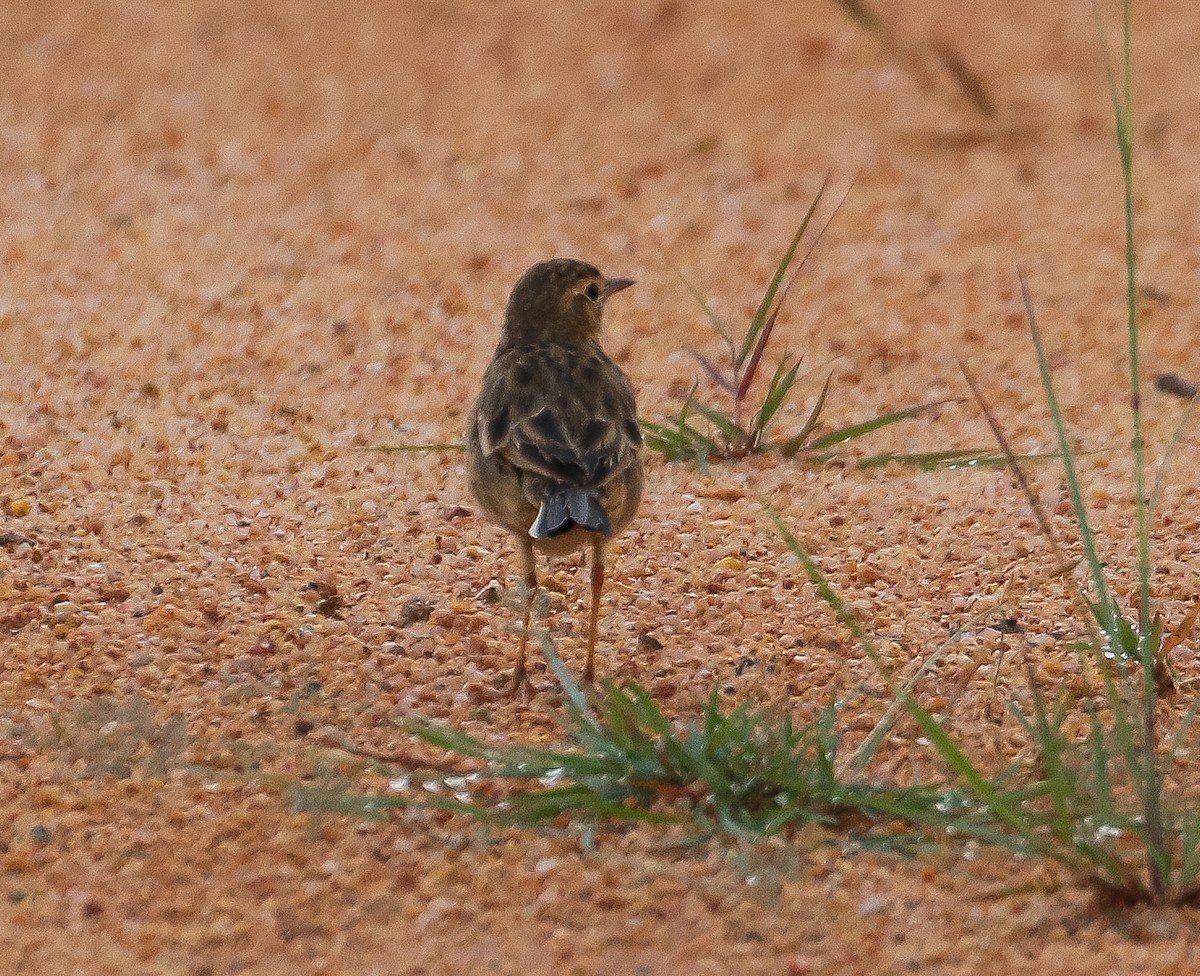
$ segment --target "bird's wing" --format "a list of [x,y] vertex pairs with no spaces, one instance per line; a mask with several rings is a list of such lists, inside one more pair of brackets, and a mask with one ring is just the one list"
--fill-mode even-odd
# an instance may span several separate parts
[[512,350],[496,359],[488,369],[476,413],[476,434],[484,455],[498,455],[518,469],[541,476],[556,484],[585,488],[599,487],[631,463],[642,444],[633,390],[623,372],[596,347],[537,347]]

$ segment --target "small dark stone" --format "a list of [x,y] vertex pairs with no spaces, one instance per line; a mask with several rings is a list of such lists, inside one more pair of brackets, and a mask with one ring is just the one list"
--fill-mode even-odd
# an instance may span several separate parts
[[297,736],[305,736],[311,733],[315,727],[313,723],[306,719],[297,719],[294,725],[294,731]]
[[1155,387],[1160,391],[1186,399],[1190,399],[1196,396],[1198,389],[1196,385],[1172,373],[1156,375],[1155,382]]
[[637,643],[638,649],[642,651],[651,652],[661,651],[664,645],[654,635],[647,633],[638,634]]
[[399,627],[406,627],[415,623],[421,623],[427,621],[432,614],[435,605],[433,600],[425,597],[412,597],[405,601],[393,625]]
[[1014,616],[1008,616],[991,625],[991,629],[1007,634],[1019,634],[1024,633],[1024,629]]
[[760,662],[758,659],[748,656],[743,656],[735,668],[735,675],[740,676],[749,668],[757,666]]
[[500,603],[501,599],[501,594],[499,586],[494,581],[486,586],[473,596],[477,602],[487,605],[495,605]]
[[342,601],[337,595],[320,600],[315,607],[315,611],[319,614],[332,618],[340,618],[340,612],[342,608]]
[[49,843],[52,835],[50,829],[44,825],[38,824],[31,829],[31,837],[36,843],[43,844]]

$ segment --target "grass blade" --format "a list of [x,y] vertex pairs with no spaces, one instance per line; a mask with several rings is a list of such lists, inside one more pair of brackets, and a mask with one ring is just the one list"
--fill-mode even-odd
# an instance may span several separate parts
[[1037,359],[1044,394],[1052,416],[1072,505],[1093,584],[1097,594],[1102,627],[1106,633],[1115,637],[1117,630],[1116,610],[1112,603],[1076,470],[1073,450],[1069,442],[1063,417],[1056,393],[1036,314],[1023,272],[1018,268],[1018,278]]
[[772,420],[787,398],[796,380],[801,363],[797,362],[788,370],[786,359],[781,362],[772,378],[762,404],[752,420],[750,428],[752,439],[757,444],[765,434]]
[[805,447],[808,438],[816,427],[824,407],[833,377],[832,371],[826,378],[819,395],[799,433],[782,444],[780,450],[784,457],[792,457]]
[[723,454],[717,443],[712,439],[686,422],[685,416],[680,415],[674,427],[656,424],[640,418],[639,423],[644,433],[646,446],[664,455],[670,460],[682,460],[693,457],[698,454],[702,457],[717,457]]
[[675,274],[690,294],[700,306],[712,328],[723,338],[732,356],[734,349],[734,344],[730,330],[716,313],[712,306],[691,280],[677,267],[673,267]]
[[[863,470],[887,466],[894,463],[928,472],[939,470],[958,470],[970,468],[987,469],[1008,466],[1010,462],[1003,454],[998,454],[982,448],[964,448],[930,452],[905,453],[901,452],[883,452],[860,459],[855,464],[856,469]],[[1033,462],[1058,458],[1056,453],[1037,453],[1017,456],[1013,459],[1020,462]]]
[[936,40],[932,43],[932,48],[942,65],[951,76],[968,102],[983,116],[988,119],[995,119],[998,113],[996,105],[979,74],[972,69],[958,51],[944,41]]
[[713,383],[721,389],[732,396],[736,396],[738,388],[729,378],[724,375],[714,363],[698,351],[689,347],[687,351],[705,371]]
[[847,15],[864,29],[873,34],[881,34],[885,32],[885,26],[880,17],[862,0],[833,0]]
[[892,425],[918,416],[945,404],[959,402],[955,399],[950,398],[925,403],[912,407],[892,411],[870,420],[857,423],[832,431],[804,445],[804,449],[815,451],[839,445]]
[[1197,407],[1200,402],[1200,392],[1190,398],[1174,430],[1166,448],[1158,470],[1148,504],[1151,515],[1157,508],[1164,488],[1166,471],[1180,443],[1187,428],[1191,423],[1195,415]]
[[775,326],[780,309],[778,304],[771,312],[761,330],[734,394],[735,410],[739,409],[756,377],[763,353]]
[[710,422],[727,440],[732,445],[749,440],[748,432],[731,419],[714,408],[705,405],[693,399],[689,404],[690,408]]
[[800,225],[779,263],[770,283],[760,303],[734,360],[735,369],[740,372],[766,323],[774,304],[775,297],[781,285],[798,247],[825,192],[828,182],[828,175],[823,181]]

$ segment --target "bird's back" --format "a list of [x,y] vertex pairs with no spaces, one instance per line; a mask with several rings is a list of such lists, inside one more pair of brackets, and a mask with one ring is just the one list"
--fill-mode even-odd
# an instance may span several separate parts
[[541,344],[514,347],[500,353],[486,371],[482,390],[471,414],[468,429],[471,490],[493,520],[514,532],[528,532],[541,506],[554,491],[577,490],[596,495],[615,533],[631,520],[641,493],[641,440],[633,389],[627,377],[596,343],[578,344]]

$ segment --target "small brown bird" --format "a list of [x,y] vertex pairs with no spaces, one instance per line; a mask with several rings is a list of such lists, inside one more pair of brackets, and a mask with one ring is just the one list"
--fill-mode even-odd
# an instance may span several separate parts
[[533,600],[538,585],[534,551],[558,556],[591,545],[591,606],[584,680],[592,680],[607,542],[633,520],[643,491],[642,437],[638,424],[634,391],[628,378],[599,345],[604,305],[611,295],[635,283],[629,279],[604,277],[594,266],[575,260],[557,259],[534,264],[518,281],[509,298],[499,342],[468,421],[469,485],[485,514],[516,538],[525,581],[525,621],[511,691],[527,693],[530,685],[524,662]]

